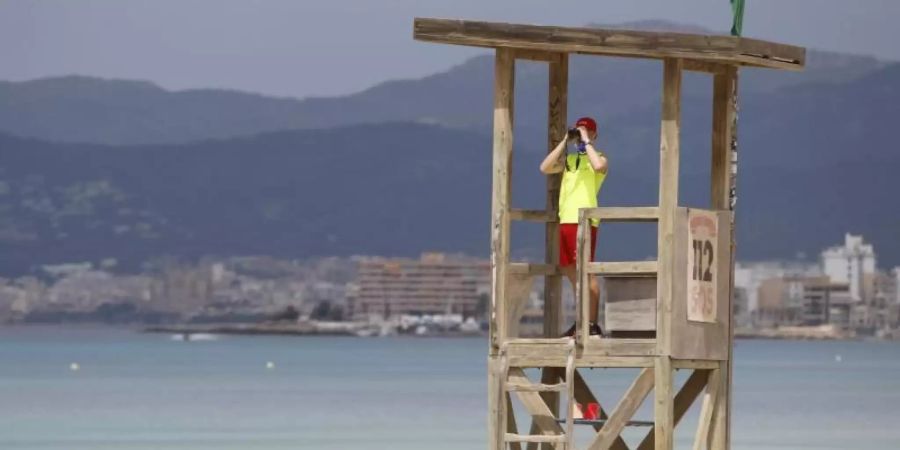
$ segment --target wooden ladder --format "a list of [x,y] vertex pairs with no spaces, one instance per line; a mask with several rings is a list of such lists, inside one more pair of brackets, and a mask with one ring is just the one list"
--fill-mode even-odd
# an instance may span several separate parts
[[[516,393],[535,423],[544,434],[525,434],[500,432],[500,449],[507,449],[508,444],[515,444],[513,448],[521,448],[521,443],[550,444],[557,450],[574,450],[573,435],[574,419],[571,413],[574,403],[575,341],[571,339],[567,347],[567,358],[564,381],[554,384],[533,383],[526,376],[522,367],[510,367],[506,343],[501,346],[499,355],[500,405],[501,418],[505,419],[500,423],[506,423],[514,413],[509,400],[509,393]],[[566,407],[569,411],[564,420],[557,420],[554,413],[539,394],[545,392],[555,392],[564,393],[567,398]]]

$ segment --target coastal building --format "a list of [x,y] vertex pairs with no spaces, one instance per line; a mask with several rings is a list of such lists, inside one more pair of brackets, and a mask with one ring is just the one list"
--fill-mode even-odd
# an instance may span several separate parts
[[851,317],[851,312],[854,308],[855,301],[851,297],[850,288],[847,283],[835,283],[827,279],[808,280],[802,287],[802,305],[799,313],[800,325],[814,326],[825,325],[834,325],[843,329],[852,328]]
[[402,315],[460,314],[466,317],[475,316],[479,306],[479,299],[486,297],[478,294],[485,292],[490,284],[489,262],[485,260],[451,256],[441,253],[425,253],[418,259],[388,258],[373,257],[360,260],[358,264],[355,297],[352,301],[352,317],[356,320],[383,320]]
[[863,237],[846,233],[844,245],[829,248],[822,252],[821,256],[824,273],[835,283],[849,283],[851,296],[855,300],[863,300],[867,298],[867,294],[871,294],[876,270],[876,255],[872,245],[864,242]]
[[[759,319],[766,321],[772,319],[771,314],[782,314],[780,301],[781,295],[781,288],[774,286],[774,281],[769,282],[766,290],[768,297],[764,299],[760,298],[764,281],[785,278],[797,278],[816,277],[822,275],[821,267],[817,264],[801,261],[764,261],[751,263],[737,263],[735,269],[735,284],[736,292],[743,291],[746,297],[741,299],[741,304],[736,304],[736,313],[742,311],[754,322]],[[743,322],[739,316],[737,322]]]
[[851,299],[848,283],[835,283],[825,276],[810,277],[794,276],[767,279],[761,282],[758,292],[759,307],[755,315],[755,322],[758,326],[769,327],[792,325],[818,326],[831,324],[843,328],[851,327],[851,312],[857,303]]
[[900,305],[900,266],[899,266],[892,269],[889,274],[889,288],[888,292],[894,294],[891,296],[893,304]]

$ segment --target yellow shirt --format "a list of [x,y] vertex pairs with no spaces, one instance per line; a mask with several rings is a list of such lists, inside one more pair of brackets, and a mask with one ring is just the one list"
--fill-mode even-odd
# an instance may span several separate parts
[[[578,223],[578,213],[581,208],[597,207],[597,198],[606,176],[605,173],[596,172],[591,165],[588,156],[584,154],[568,154],[566,161],[566,165],[562,178],[559,201],[559,215],[560,223]],[[599,220],[592,219],[592,226],[599,225]]]

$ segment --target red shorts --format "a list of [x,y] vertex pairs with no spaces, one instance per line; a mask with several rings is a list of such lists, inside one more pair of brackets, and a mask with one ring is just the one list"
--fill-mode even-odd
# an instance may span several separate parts
[[[577,260],[576,254],[577,250],[577,234],[578,224],[574,223],[564,223],[559,225],[560,261],[560,266],[566,266],[575,265]],[[595,251],[597,231],[597,227],[592,226],[590,232],[591,237],[590,252],[591,253],[590,260],[593,261],[595,256]]]

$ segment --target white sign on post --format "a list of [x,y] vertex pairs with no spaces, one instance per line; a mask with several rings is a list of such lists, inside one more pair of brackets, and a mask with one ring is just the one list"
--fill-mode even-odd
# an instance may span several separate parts
[[717,295],[716,288],[717,276],[716,269],[718,255],[717,248],[718,221],[715,213],[701,210],[689,210],[688,219],[689,228],[688,243],[687,316],[689,321],[716,323],[717,309]]

